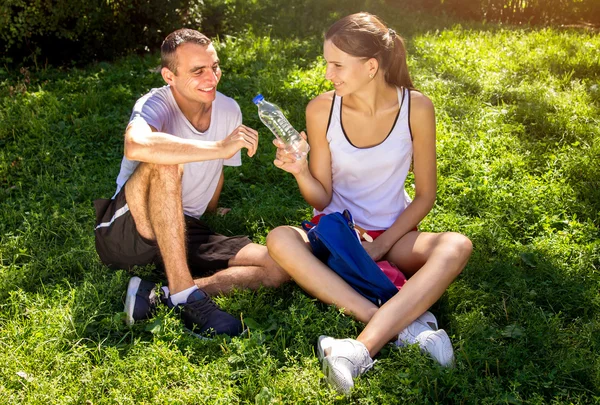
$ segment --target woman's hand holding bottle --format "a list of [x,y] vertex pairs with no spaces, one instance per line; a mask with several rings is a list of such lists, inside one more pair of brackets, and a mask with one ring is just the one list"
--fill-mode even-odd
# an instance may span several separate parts
[[[274,161],[274,165],[285,171],[295,175],[299,174],[304,170],[308,170],[307,154],[302,154],[298,157],[299,154],[294,151],[291,151],[289,147],[285,143],[278,139],[274,139],[273,144],[277,147],[276,158]],[[306,133],[302,131],[300,135],[305,143],[307,139]]]

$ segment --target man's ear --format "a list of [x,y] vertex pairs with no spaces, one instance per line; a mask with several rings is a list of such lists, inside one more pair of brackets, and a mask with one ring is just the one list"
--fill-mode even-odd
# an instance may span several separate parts
[[170,85],[173,84],[175,74],[169,69],[167,67],[163,67],[161,70],[161,74],[166,83]]

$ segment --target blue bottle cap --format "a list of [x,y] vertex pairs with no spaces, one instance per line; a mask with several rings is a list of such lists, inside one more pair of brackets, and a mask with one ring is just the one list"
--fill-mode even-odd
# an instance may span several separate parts
[[252,100],[254,104],[257,104],[264,100],[264,98],[262,94],[258,94],[257,96],[252,99],[254,100]]

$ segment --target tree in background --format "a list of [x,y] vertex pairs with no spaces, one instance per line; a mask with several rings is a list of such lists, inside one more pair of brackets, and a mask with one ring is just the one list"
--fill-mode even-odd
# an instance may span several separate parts
[[110,60],[125,54],[157,49],[166,35],[176,29],[184,27],[199,29],[210,37],[227,34],[236,34],[250,30],[268,35],[284,37],[301,37],[316,34],[322,34],[322,30],[342,14],[376,4],[383,4],[385,0],[349,0],[341,4],[336,0],[306,0],[298,2],[287,2],[279,0],[212,0],[208,1],[198,0],[3,0],[0,4],[0,55],[0,62],[7,64],[18,64],[23,63],[66,65],[80,64],[98,60]]
[[182,26],[194,25],[193,11],[196,9],[191,0],[4,0],[0,5],[0,51],[4,54],[5,62],[28,60],[38,63],[49,63],[63,65],[99,60],[110,59],[127,53],[140,51],[158,46],[169,32]]

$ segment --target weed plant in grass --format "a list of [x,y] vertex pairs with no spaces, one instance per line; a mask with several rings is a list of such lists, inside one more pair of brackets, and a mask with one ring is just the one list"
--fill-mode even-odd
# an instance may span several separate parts
[[[126,328],[121,312],[129,272],[111,271],[101,265],[94,250],[92,199],[112,195],[122,153],[122,135],[135,100],[150,88],[162,85],[156,56],[126,58],[114,64],[99,63],[82,70],[30,71],[28,83],[22,74],[0,73],[0,342],[0,397],[3,403],[208,403],[359,403],[364,404],[423,403],[592,403],[600,401],[600,231],[599,36],[579,31],[535,30],[459,25],[436,29],[437,21],[388,10],[381,14],[396,31],[408,33],[409,61],[416,86],[433,99],[437,111],[439,183],[437,204],[421,225],[422,231],[459,231],[471,237],[476,249],[466,269],[432,309],[454,342],[457,363],[454,369],[440,369],[415,348],[384,347],[373,370],[359,380],[350,397],[341,398],[324,383],[313,349],[318,335],[356,336],[363,327],[333,307],[319,303],[291,283],[282,288],[236,292],[216,300],[224,309],[242,316],[251,333],[247,338],[199,340],[183,332],[179,319],[162,308],[151,320]],[[295,128],[304,128],[304,109],[309,99],[330,88],[325,81],[320,37],[287,41],[248,34],[223,38],[217,44],[224,72],[220,90],[236,99],[244,111],[244,123],[259,130],[262,138],[257,155],[238,168],[227,168],[222,205],[234,208],[226,217],[206,217],[211,224],[225,234],[247,234],[262,244],[269,229],[282,224],[298,224],[312,213],[299,194],[292,177],[272,165],[275,149],[250,100],[259,91],[282,107]],[[151,266],[134,270],[135,274],[158,281],[163,278]]]

